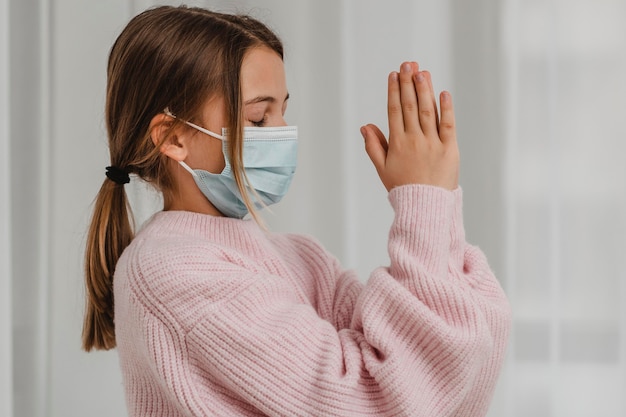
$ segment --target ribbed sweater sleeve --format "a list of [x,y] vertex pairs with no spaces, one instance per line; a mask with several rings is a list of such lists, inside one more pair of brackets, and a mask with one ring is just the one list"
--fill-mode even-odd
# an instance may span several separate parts
[[[131,280],[120,280],[116,290],[116,326],[127,326],[118,336],[125,378],[129,407],[137,409],[137,396],[145,401],[151,391],[133,386],[153,377],[152,390],[166,390],[172,398],[158,401],[164,411],[166,403],[176,404],[176,411],[143,413],[147,415],[390,416],[485,416],[504,355],[510,320],[509,305],[482,252],[465,242],[460,189],[453,192],[433,187],[415,185],[395,188],[388,195],[395,214],[389,236],[389,266],[376,269],[364,286],[316,244],[304,244],[297,239],[275,242],[274,252],[248,240],[235,250],[186,242],[158,247],[152,243],[149,250],[130,250],[122,264]],[[273,265],[275,253],[285,253],[280,266]],[[252,262],[245,254],[254,253],[263,263]],[[148,363],[149,376],[138,363]],[[142,313],[131,313],[137,304]]]

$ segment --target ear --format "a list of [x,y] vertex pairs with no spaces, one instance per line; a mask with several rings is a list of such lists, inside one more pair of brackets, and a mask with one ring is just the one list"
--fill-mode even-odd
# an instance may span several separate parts
[[159,147],[161,153],[176,161],[182,161],[187,158],[188,150],[185,144],[184,137],[180,135],[177,131],[172,129],[173,118],[163,113],[160,113],[153,117],[150,124],[150,132],[151,138],[155,146]]

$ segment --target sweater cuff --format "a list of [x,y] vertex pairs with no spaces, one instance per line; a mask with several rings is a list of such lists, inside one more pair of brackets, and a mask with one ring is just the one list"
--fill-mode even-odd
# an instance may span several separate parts
[[460,187],[452,191],[440,187],[417,184],[394,187],[389,193],[389,200],[395,212],[395,216],[390,232],[390,256],[399,255],[392,253],[401,248],[424,262],[428,269],[439,269],[445,265],[438,265],[441,261],[446,263],[450,254],[464,239],[462,216],[462,191]]
[[389,192],[388,197],[396,216],[396,220],[408,221],[409,223],[416,220],[416,216],[423,217],[423,213],[429,215],[428,221],[433,217],[449,219],[453,216],[456,223],[458,216],[462,216],[462,189],[459,187],[452,191],[440,187],[420,184],[409,184],[395,187]]

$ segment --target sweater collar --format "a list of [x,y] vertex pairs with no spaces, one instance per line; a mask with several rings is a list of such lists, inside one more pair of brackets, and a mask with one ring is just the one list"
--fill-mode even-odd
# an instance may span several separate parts
[[157,229],[150,232],[160,235],[177,236],[189,236],[214,240],[219,237],[229,240],[237,241],[253,239],[264,238],[266,233],[253,219],[238,219],[226,217],[221,217],[187,211],[175,211],[161,211],[156,213],[143,225],[141,229]]

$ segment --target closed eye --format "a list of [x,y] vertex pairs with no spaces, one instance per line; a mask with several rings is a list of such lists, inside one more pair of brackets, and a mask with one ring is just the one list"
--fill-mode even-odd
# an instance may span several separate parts
[[267,120],[267,117],[265,116],[261,119],[256,121],[254,120],[250,120],[253,126],[258,127],[262,127],[266,124]]

